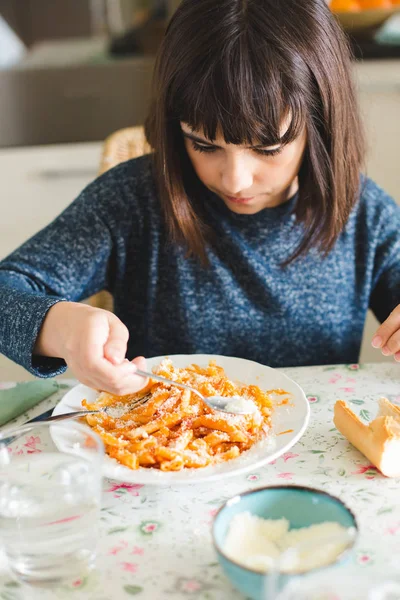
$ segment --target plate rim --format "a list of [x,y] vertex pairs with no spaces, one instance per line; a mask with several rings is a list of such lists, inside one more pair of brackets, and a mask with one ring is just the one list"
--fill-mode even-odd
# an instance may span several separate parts
[[[305,412],[301,425],[291,438],[282,447],[268,453],[268,443],[265,448],[269,456],[262,455],[256,460],[245,465],[238,465],[237,469],[231,469],[227,471],[220,470],[216,472],[205,471],[208,467],[201,469],[189,469],[185,471],[169,472],[162,472],[157,470],[156,476],[152,478],[148,475],[151,471],[142,467],[137,470],[131,470],[105,454],[102,471],[104,477],[112,480],[130,482],[134,484],[167,487],[180,486],[214,481],[218,479],[239,476],[268,464],[280,457],[298,442],[304,434],[309,424],[311,411],[305,392],[297,382],[277,368],[270,367],[252,360],[231,356],[199,353],[197,354],[172,354],[148,357],[147,362],[159,362],[164,358],[177,359],[187,359],[189,364],[197,361],[207,361],[214,360],[218,363],[218,359],[239,361],[248,363],[260,368],[272,371],[290,382],[295,387],[302,402]],[[54,408],[52,415],[65,413],[67,407],[63,404],[69,395],[75,395],[79,388],[95,393],[99,392],[79,382],[67,391]],[[181,474],[185,472],[189,475],[185,478]],[[249,451],[258,447],[256,443]],[[232,464],[236,459],[226,462]],[[115,473],[110,474],[111,468]],[[258,444],[264,443],[262,439]],[[215,465],[210,465],[210,470]],[[143,478],[142,474],[148,476]],[[175,478],[174,475],[181,476]],[[122,473],[115,472],[117,470]]]

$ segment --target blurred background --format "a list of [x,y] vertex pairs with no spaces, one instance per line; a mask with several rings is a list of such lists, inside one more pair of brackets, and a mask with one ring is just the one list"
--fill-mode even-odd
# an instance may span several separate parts
[[[105,139],[117,130],[142,125],[147,112],[154,57],[168,21],[181,0],[0,0],[0,178],[1,184],[0,259],[59,214],[99,172]],[[368,137],[368,174],[400,203],[400,25],[400,0],[332,0],[330,6],[347,32],[355,54],[354,73]],[[369,338],[378,323],[369,316],[361,361],[387,360],[369,347]],[[26,378],[26,373],[0,357],[0,378],[17,379]]]
[[168,17],[174,6],[174,0],[0,0],[0,146],[18,146],[100,140],[121,127],[142,123],[146,110],[154,55],[164,31]]

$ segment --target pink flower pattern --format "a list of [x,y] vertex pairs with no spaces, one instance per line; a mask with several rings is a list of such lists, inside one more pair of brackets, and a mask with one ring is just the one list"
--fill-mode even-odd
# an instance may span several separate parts
[[150,535],[154,533],[159,527],[159,523],[157,522],[147,521],[149,522],[143,522],[140,526],[140,530],[146,535]]
[[196,592],[202,589],[201,585],[198,581],[194,580],[187,580],[189,581],[185,581],[182,585],[182,591],[191,593],[192,592]]
[[30,436],[27,440],[24,446],[30,448],[34,450],[36,450],[36,445],[41,443],[41,440],[39,436]]
[[371,555],[364,553],[359,553],[358,557],[357,558],[357,563],[361,565],[366,566],[372,563],[372,559]]
[[316,396],[307,396],[307,398],[309,402],[309,403],[314,404],[312,403],[317,403],[318,401],[318,397]]
[[124,562],[120,563],[122,570],[125,571],[132,573],[136,573],[138,568],[138,565],[135,563],[127,562]]
[[378,472],[378,468],[371,464],[370,465],[362,466],[358,467],[355,471],[352,471],[352,475],[366,474],[366,478],[368,479],[374,478],[374,474],[370,473],[371,471]]
[[289,460],[295,458],[299,457],[301,455],[290,452],[286,452],[282,457],[285,463]]
[[144,553],[144,549],[140,547],[136,546],[134,546],[131,552],[131,554],[136,555],[140,555],[141,557]]
[[112,555],[116,555],[128,547],[128,545],[129,545],[127,541],[121,541],[119,544],[113,547],[109,550],[109,554]]
[[277,477],[281,479],[289,480],[293,479],[293,475],[295,474],[288,472],[283,472],[278,474],[277,473]]
[[398,535],[400,532],[400,523],[396,523],[396,524],[386,529],[385,532],[386,535]]
[[141,484],[117,483],[116,483],[106,490],[106,492],[116,492],[113,497],[119,497],[120,493],[123,493],[123,491],[126,491],[133,496],[139,496],[138,490],[144,486]]
[[36,447],[37,445],[41,443],[41,438],[38,436],[30,436],[22,446],[17,446],[14,450],[10,447],[8,449],[9,453],[14,453],[14,455],[19,456],[26,454],[42,453],[41,449]]

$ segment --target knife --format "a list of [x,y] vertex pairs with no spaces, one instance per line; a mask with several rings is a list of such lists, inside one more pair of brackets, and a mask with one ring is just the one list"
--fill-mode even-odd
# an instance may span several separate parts
[[53,412],[55,407],[53,407],[48,410],[24,423],[24,425],[27,424],[35,422],[43,421],[45,420],[52,415]]
[[[22,426],[32,423],[37,422],[44,421],[51,416],[54,410],[54,407],[49,409],[43,413],[31,419],[23,424]],[[1,442],[6,445],[10,444],[23,435],[24,434],[19,434],[5,438],[2,439]]]

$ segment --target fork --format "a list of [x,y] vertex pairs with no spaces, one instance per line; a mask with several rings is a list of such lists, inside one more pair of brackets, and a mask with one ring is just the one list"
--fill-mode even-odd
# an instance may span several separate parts
[[161,376],[138,369],[136,369],[136,374],[146,378],[150,378],[160,382],[176,386],[190,391],[198,396],[206,404],[212,409],[233,414],[250,414],[255,412],[256,408],[253,402],[241,398],[237,396],[230,397],[214,396],[206,397],[197,390],[185,384],[179,383]]
[[[206,404],[212,409],[232,414],[250,414],[255,412],[256,407],[251,401],[247,401],[235,396],[231,397],[214,396],[206,397],[197,390],[185,384],[177,382],[155,374],[138,369],[135,370],[137,375],[188,390],[198,396]],[[107,410],[113,407],[103,407],[96,410],[83,410],[51,416],[45,421],[58,421],[70,418],[78,418],[93,414],[97,414],[102,412],[107,414]],[[147,403],[152,394],[147,394],[134,402],[129,404],[129,410],[139,407]]]
[[[101,413],[112,416],[111,414],[115,407],[111,406],[105,406],[97,409],[91,410],[82,410],[74,411],[67,413],[49,416],[41,420],[44,422],[51,422],[60,421],[72,418],[78,418]],[[135,401],[128,404],[126,409],[123,414],[142,405],[146,404],[151,397],[150,392]]]

